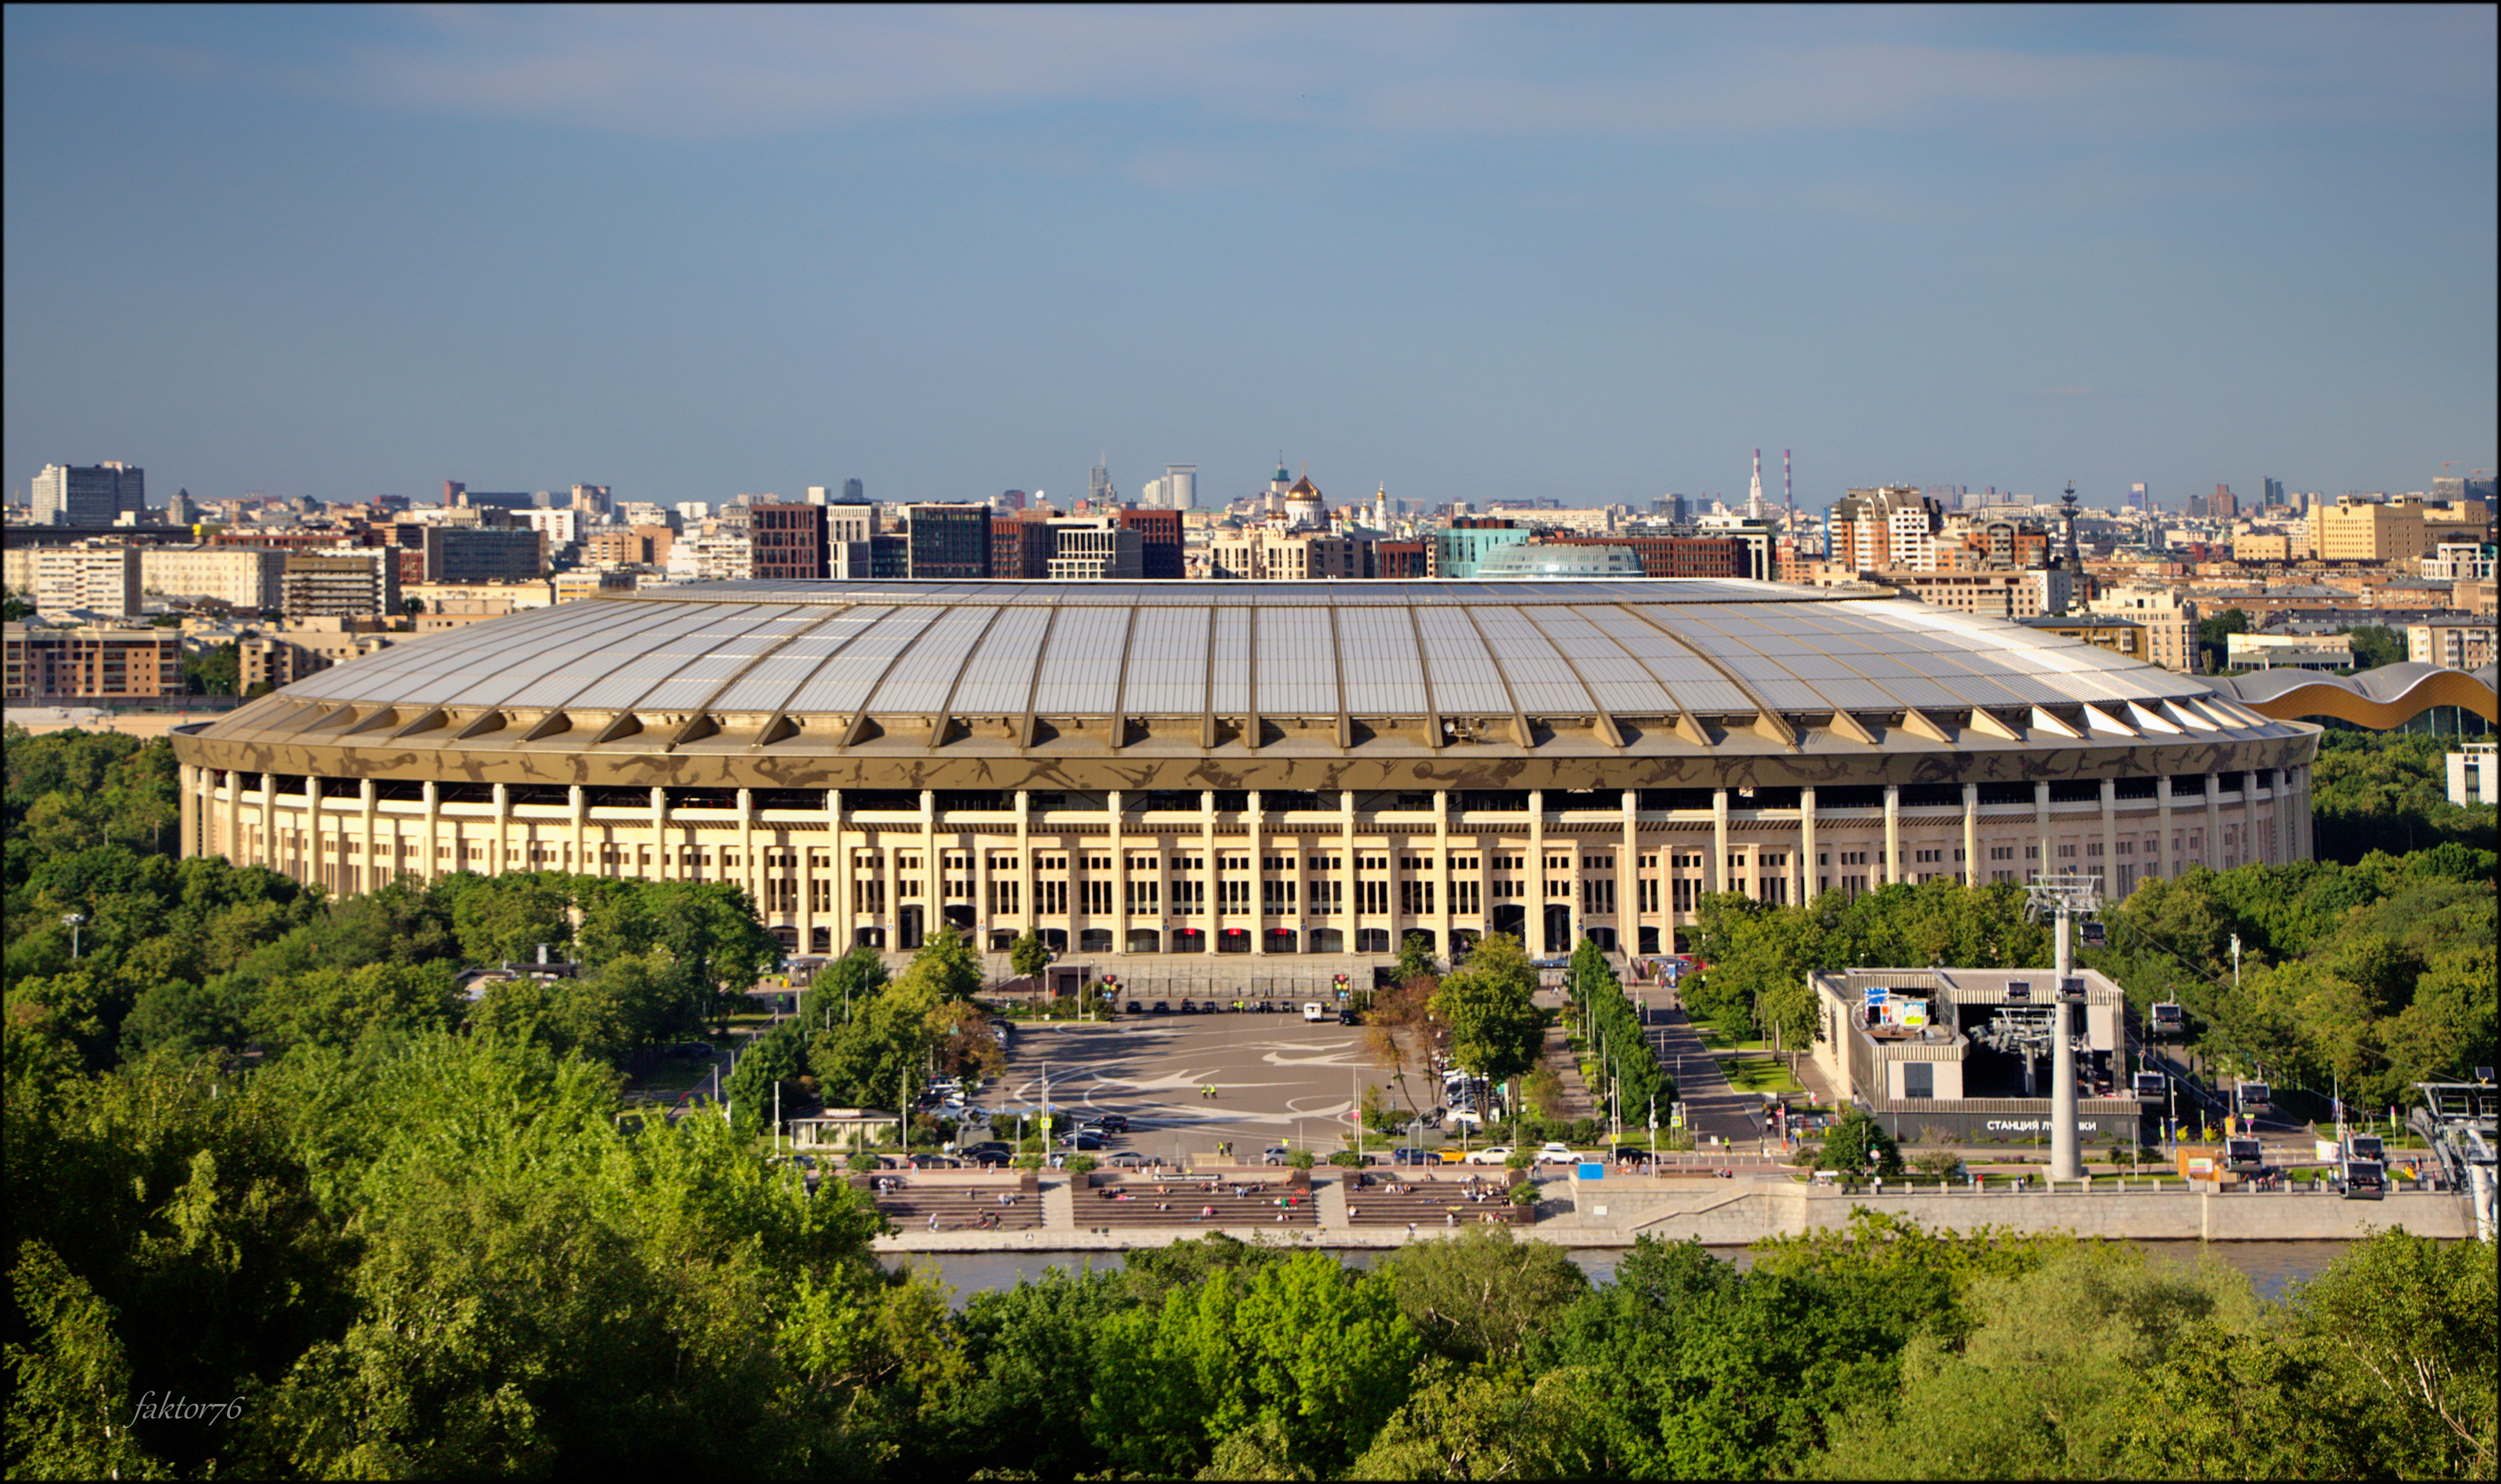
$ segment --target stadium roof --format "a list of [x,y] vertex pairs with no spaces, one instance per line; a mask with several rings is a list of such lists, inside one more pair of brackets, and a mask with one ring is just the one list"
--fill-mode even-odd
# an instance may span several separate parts
[[[762,761],[803,755],[960,760],[1090,758],[1139,765],[1128,787],[1245,787],[1168,776],[1221,754],[1263,760],[1404,757],[1402,777],[1437,776],[1462,758],[1480,777],[1508,759],[1762,754],[1798,759],[1828,752],[1951,753],[2201,746],[2304,735],[2219,697],[2204,684],[2057,635],[1884,595],[1735,581],[1674,580],[1251,584],[747,582],[673,586],[529,611],[391,648],[300,681],[204,728],[203,740],[558,754],[722,752]],[[1488,786],[1551,786],[1527,775]]]

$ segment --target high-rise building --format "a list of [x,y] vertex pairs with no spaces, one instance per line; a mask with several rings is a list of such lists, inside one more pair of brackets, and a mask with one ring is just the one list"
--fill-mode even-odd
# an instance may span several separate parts
[[1935,501],[1910,487],[1880,487],[1872,489],[1852,489],[1831,508],[1827,523],[1827,559],[1838,568],[1856,571],[1895,569],[1925,572],[1937,570],[1935,535],[1942,527],[1942,514]]
[[34,598],[38,611],[46,614],[83,611],[121,618],[137,617],[142,611],[142,552],[136,547],[117,543],[84,542],[75,546],[46,547],[36,552]]
[[1088,506],[1092,509],[1098,509],[1117,501],[1117,489],[1111,479],[1106,462],[1098,462],[1090,468],[1088,486]]
[[996,580],[1042,580],[1048,578],[1055,541],[1046,512],[1024,510],[1008,519],[994,522],[991,527],[991,577]]
[[614,507],[611,487],[604,485],[577,484],[571,488],[570,509],[595,520],[604,521],[612,514]]
[[1116,513],[1116,523],[1120,529],[1135,530],[1140,537],[1139,577],[1153,580],[1178,580],[1184,575],[1184,556],[1181,516],[1179,510],[1121,507]]
[[750,508],[749,533],[751,546],[752,576],[759,579],[822,580],[830,576],[827,506],[815,503],[755,504]]
[[2284,482],[2275,478],[2262,476],[2262,504],[2268,507],[2283,506],[2285,502],[2285,493]]
[[545,575],[546,533],[528,528],[508,528],[429,526],[422,532],[423,579],[430,583],[467,583],[531,580]]
[[991,510],[986,504],[927,503],[907,506],[910,576],[913,580],[982,580],[990,577]]
[[92,466],[47,465],[35,477],[32,489],[34,523],[81,526],[112,526],[124,512],[135,514],[146,509],[144,469],[117,461],[108,461]]
[[1195,486],[1196,466],[1188,464],[1168,464],[1162,477],[1148,482],[1142,489],[1139,504],[1144,508],[1178,511],[1195,508]]
[[2239,514],[2237,497],[2227,485],[2218,483],[2215,488],[2215,491],[2208,499],[2204,513],[2211,520],[2234,520]]
[[285,554],[281,574],[279,605],[289,623],[315,618],[368,618],[396,615],[400,605],[396,551],[384,547],[345,551]]
[[2143,482],[2136,482],[2130,485],[2128,508],[2132,511],[2141,513],[2148,512],[2151,509],[2147,484]]
[[2414,562],[2427,552],[2423,505],[2414,498],[2384,503],[2340,496],[2333,505],[2314,505],[2311,514],[2313,554],[2321,559]]
[[199,517],[199,506],[188,494],[186,488],[182,488],[166,504],[165,524],[188,526],[197,523]]
[[830,543],[838,543],[866,541],[880,533],[877,507],[872,503],[847,500],[830,504],[826,508],[827,536]]
[[845,502],[855,503],[865,500],[863,480],[855,477],[845,479],[842,489],[842,497]]
[[1123,526],[1110,516],[1050,523],[1053,542],[1047,574],[1053,581],[1092,581],[1136,579],[1145,575],[1140,561],[1143,543],[1139,530]]
[[1019,489],[1012,489],[1004,491],[997,502],[1002,508],[1011,513],[1023,511],[1027,506],[1027,492]]

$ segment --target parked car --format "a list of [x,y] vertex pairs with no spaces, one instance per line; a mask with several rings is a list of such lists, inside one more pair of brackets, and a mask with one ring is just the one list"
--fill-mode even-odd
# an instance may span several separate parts
[[1580,1156],[1564,1143],[1553,1141],[1548,1141],[1542,1145],[1536,1156],[1537,1164],[1570,1165],[1580,1164]]
[[916,1154],[911,1156],[909,1162],[912,1167],[925,1170],[958,1168],[962,1167],[962,1162],[954,1157],[938,1154]]
[[1012,1163],[1013,1156],[1003,1151],[984,1150],[962,1156],[964,1164],[977,1168],[1005,1168]]
[[1357,1011],[1350,1008],[1339,1011],[1338,1021],[1341,1026],[1352,1027],[1361,1025],[1361,1017]]
[[1081,1130],[1061,1137],[1058,1142],[1062,1148],[1083,1152],[1098,1151],[1108,1147],[1108,1140],[1098,1133]]
[[1464,1163],[1468,1157],[1460,1150],[1455,1148],[1446,1148],[1438,1152],[1440,1163],[1447,1164],[1456,1164]]
[[1468,1164],[1496,1165],[1505,1164],[1515,1152],[1510,1146],[1494,1145],[1469,1153],[1464,1159]]
[[1126,1115],[1113,1113],[1103,1115],[1094,1121],[1106,1133],[1124,1134],[1131,1131],[1131,1123]]
[[1438,1163],[1430,1151],[1418,1146],[1410,1146],[1393,1149],[1390,1157],[1392,1165],[1422,1165]]
[[1288,1163],[1292,1152],[1284,1146],[1273,1146],[1262,1151],[1262,1164],[1272,1165],[1281,1165]]
[[1198,1013],[1196,1003],[1184,998],[1180,1003],[1179,1013],[1186,1015],[1193,1015]]
[[1171,1013],[1170,1001],[1159,999],[1152,1002],[1151,1013],[1156,1014],[1166,1014]]
[[1143,1014],[1141,1004],[1138,1000],[1132,999],[1125,1002],[1124,1013],[1131,1014]]
[[1202,1013],[1214,1014],[1219,1012],[1219,1006],[1217,1002],[1211,999],[1202,1002],[1201,1007]]
[[1125,1151],[1109,1156],[1104,1163],[1107,1167],[1117,1169],[1142,1170],[1149,1167],[1150,1158],[1134,1152]]
[[1306,1023],[1321,1023],[1326,1017],[1325,1007],[1321,1002],[1312,1001],[1302,1004],[1302,1017]]
[[984,1159],[994,1157],[1003,1162],[1012,1158],[1014,1153],[1012,1147],[1004,1141],[989,1140],[963,1145],[958,1153],[967,1158]]

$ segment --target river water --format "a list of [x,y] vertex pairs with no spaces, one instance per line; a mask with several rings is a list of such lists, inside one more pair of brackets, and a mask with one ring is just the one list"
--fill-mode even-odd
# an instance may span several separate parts
[[[1072,1270],[1116,1269],[1122,1265],[1118,1252],[1020,1251],[988,1253],[921,1253],[890,1255],[884,1260],[888,1268],[915,1267],[951,1286],[958,1306],[973,1294],[1011,1287],[1053,1267]],[[2246,1273],[2259,1298],[2281,1301],[2291,1284],[2321,1273],[2349,1244],[2335,1241],[2234,1242],[2143,1241],[2130,1243],[2159,1262],[2192,1264],[2203,1250]],[[1575,1249],[1570,1256],[1596,1282],[1611,1280],[1620,1253],[1614,1249]],[[1343,1249],[1334,1253],[1344,1265],[1368,1267],[1384,1249]],[[1752,1253],[1747,1248],[1714,1248],[1712,1254],[1742,1268],[1751,1265]]]

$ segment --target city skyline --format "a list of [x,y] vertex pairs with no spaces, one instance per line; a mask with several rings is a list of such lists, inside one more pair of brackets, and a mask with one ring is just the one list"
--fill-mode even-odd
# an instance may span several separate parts
[[[1281,441],[1333,498],[1643,504],[1667,491],[1742,500],[1751,449],[1796,448],[1802,509],[1878,482],[1985,484],[2118,509],[2138,480],[2172,510],[2211,487],[2404,490],[2494,462],[2493,17],[2487,10],[2361,12],[761,12],[8,11],[7,462],[12,491],[49,461],[144,465],[155,496],[430,494],[447,476],[496,489],[610,483],[622,498],[713,500],[862,477],[873,499],[964,499],[1037,486],[1068,503],[1102,449],[1126,490],[1174,461],[1198,463],[1202,505],[1256,489]],[[121,219],[114,232],[61,231],[45,206]]]

